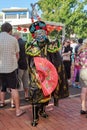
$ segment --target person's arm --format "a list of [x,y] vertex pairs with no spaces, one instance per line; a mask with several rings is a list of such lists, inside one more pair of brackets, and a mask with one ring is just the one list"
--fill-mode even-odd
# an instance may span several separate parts
[[19,60],[19,52],[17,52],[16,55],[17,60]]
[[19,59],[19,53],[20,49],[19,46],[17,38],[16,40],[15,38],[16,42],[15,40],[16,45],[15,43],[16,47],[15,45],[16,52],[16,56],[18,62]]
[[63,56],[71,55],[71,51],[67,52],[62,53],[62,57]]

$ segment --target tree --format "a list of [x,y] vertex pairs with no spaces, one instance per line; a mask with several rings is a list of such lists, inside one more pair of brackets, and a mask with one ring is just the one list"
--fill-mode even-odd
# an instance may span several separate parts
[[66,36],[70,36],[70,34],[74,33],[78,35],[78,37],[80,37],[87,38],[87,28],[86,30],[87,24],[87,8],[86,10],[87,4],[87,0],[54,0],[56,1],[52,0],[39,0],[38,4],[39,8],[42,12],[41,17],[43,20],[48,21],[60,22],[64,24],[65,24],[66,30]]

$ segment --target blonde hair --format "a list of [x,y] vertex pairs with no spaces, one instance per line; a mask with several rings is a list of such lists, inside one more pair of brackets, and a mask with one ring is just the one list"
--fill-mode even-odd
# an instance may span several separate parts
[[83,52],[86,48],[87,50],[87,40],[86,38],[83,42],[83,43],[79,49],[78,52],[79,54],[82,50]]

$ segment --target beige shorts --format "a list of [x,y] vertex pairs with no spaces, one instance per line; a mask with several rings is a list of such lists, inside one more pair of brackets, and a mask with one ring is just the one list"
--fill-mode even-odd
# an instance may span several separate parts
[[87,68],[83,68],[85,69],[81,69],[80,72],[80,86],[83,87],[87,87]]
[[[28,70],[26,70],[18,69],[18,77],[21,82],[21,85],[23,85],[23,88],[29,88],[29,75]],[[21,89],[21,86],[20,87]]]

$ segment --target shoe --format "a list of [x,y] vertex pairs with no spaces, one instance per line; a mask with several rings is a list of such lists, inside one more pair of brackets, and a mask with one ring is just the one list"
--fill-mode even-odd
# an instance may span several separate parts
[[79,85],[77,85],[74,83],[73,82],[72,87],[77,88],[81,88],[81,86]]
[[81,88],[81,86],[77,85],[77,88]]
[[81,109],[80,114],[87,114],[87,111],[82,110]]
[[38,122],[36,121],[34,121],[30,124],[34,127],[38,125]]
[[4,108],[7,104],[3,103],[0,103],[0,108]]
[[76,84],[74,83],[72,83],[72,87],[76,88]]
[[11,108],[15,108],[15,104],[11,104]]
[[19,117],[26,113],[27,112],[23,110],[19,110],[21,111],[15,115],[18,117]]
[[47,118],[48,116],[49,115],[45,113],[47,112],[39,112],[40,116],[44,118]]
[[29,101],[29,97],[25,97],[25,101],[28,102]]

